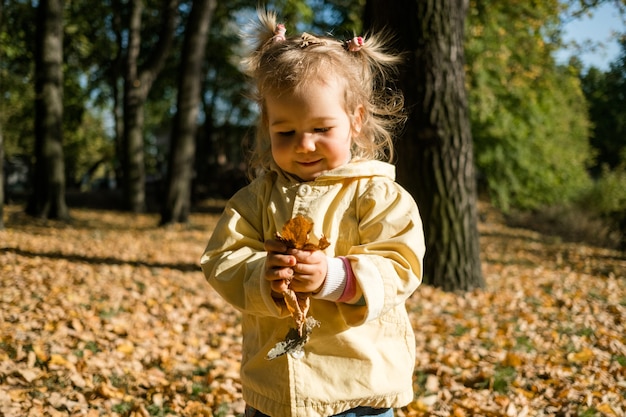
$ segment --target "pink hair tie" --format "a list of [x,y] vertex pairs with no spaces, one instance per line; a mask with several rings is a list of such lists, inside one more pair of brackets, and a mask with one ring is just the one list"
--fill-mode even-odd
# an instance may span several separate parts
[[274,37],[272,38],[274,42],[283,41],[287,40],[286,39],[285,35],[286,33],[286,29],[284,25],[285,24],[277,24],[276,28],[274,32]]
[[354,37],[354,38],[347,41],[346,41],[345,45],[347,50],[352,52],[356,52],[360,51],[362,46],[364,45],[364,41],[363,37],[359,36],[358,37]]

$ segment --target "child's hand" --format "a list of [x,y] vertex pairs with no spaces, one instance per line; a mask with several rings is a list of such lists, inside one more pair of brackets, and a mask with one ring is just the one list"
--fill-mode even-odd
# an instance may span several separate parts
[[304,293],[314,293],[319,291],[324,283],[326,276],[328,267],[326,254],[320,250],[316,250],[310,251],[293,249],[296,265],[292,267],[294,274],[291,285],[291,287],[294,291]]
[[293,278],[295,272],[291,269],[296,263],[296,257],[287,253],[293,251],[293,249],[289,249],[285,244],[277,240],[271,239],[264,242],[264,247],[267,252],[266,262],[265,279],[271,282],[270,284],[275,296],[282,297],[282,293],[288,288],[289,283]]
[[293,291],[301,293],[310,293],[318,291],[324,283],[327,271],[327,261],[325,253],[319,250],[311,251],[292,249],[288,248],[284,243],[274,239],[265,241],[265,249],[267,252],[265,278],[271,282],[271,287],[274,292],[281,295],[289,286]]

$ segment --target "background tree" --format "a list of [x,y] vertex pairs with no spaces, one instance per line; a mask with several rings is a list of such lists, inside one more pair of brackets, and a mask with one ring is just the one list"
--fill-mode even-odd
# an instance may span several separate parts
[[199,107],[203,77],[203,64],[206,50],[207,36],[212,16],[216,6],[216,0],[194,0],[192,5],[187,24],[180,63],[178,86],[178,94],[177,111],[174,118],[171,139],[171,147],[166,186],[166,198],[163,205],[161,223],[166,224],[174,222],[186,222],[190,211],[192,178],[194,173],[195,145],[198,122]]
[[[88,185],[89,172],[100,177],[103,161],[112,159],[112,136],[105,130],[104,103],[100,100],[102,88],[92,81],[100,69],[109,65],[111,53],[105,45],[106,36],[98,36],[96,29],[110,11],[110,7],[101,8],[100,3],[66,2],[64,6],[63,43],[63,152],[66,190]],[[31,24],[36,18],[36,9],[27,1],[9,0],[4,10],[4,23],[0,33],[1,40],[0,81],[4,95],[0,103],[0,123],[4,128],[3,132],[6,161],[5,167],[10,174],[5,192],[8,201],[17,202],[32,191],[32,183],[23,180],[26,175],[33,177],[31,163],[34,159],[34,113],[35,93],[34,82],[34,50],[36,25]],[[101,54],[97,60],[95,51]]]
[[35,162],[32,192],[26,210],[28,214],[39,217],[65,219],[70,218],[65,199],[65,177],[62,141],[63,135],[63,0],[41,0],[37,8],[37,35],[35,47]]
[[[121,167],[124,131],[123,114],[124,56],[127,49],[126,42],[130,9],[119,0],[103,0],[98,2],[71,2],[68,12],[74,29],[74,41],[70,47],[69,53],[74,53],[76,66],[82,70],[87,82],[89,106],[94,119],[111,121],[108,132],[102,125],[97,128],[97,136],[88,140],[75,139],[74,143],[97,143],[103,152],[97,159],[91,161],[89,171],[97,172],[97,164],[102,165],[109,176],[119,185],[123,184],[123,176]],[[158,33],[160,28],[150,26],[147,30]],[[94,132],[93,123],[85,132]],[[159,16],[158,10],[146,14]],[[144,24],[147,19],[141,19]],[[91,181],[92,177],[85,180]]]
[[[64,26],[64,119],[63,124],[66,183],[68,191],[85,189],[91,185],[94,176],[103,174],[113,155],[112,135],[107,133],[105,125],[105,109],[99,100],[101,86],[94,82],[95,69],[109,66],[110,57],[115,55],[111,50],[108,39],[97,35],[102,27],[102,17],[110,13],[110,8],[104,7],[99,3],[89,4],[82,2],[66,2],[64,10],[64,18],[67,23]],[[72,196],[67,196],[70,205]],[[95,56],[102,57],[96,60]]]
[[144,145],[144,105],[154,81],[163,67],[170,51],[172,45],[176,23],[178,2],[174,0],[168,0],[163,3],[162,18],[162,25],[158,40],[149,52],[149,56],[144,61],[140,61],[140,55],[142,48],[142,15],[144,11],[143,0],[130,0],[130,12],[128,30],[128,46],[126,53],[124,81],[122,154],[123,180],[123,195],[126,208],[134,212],[141,212],[146,209]]
[[506,211],[512,209],[534,209],[559,202],[570,201],[589,185],[587,170],[591,155],[587,139],[589,131],[586,102],[582,94],[577,68],[569,66],[557,66],[552,56],[559,42],[547,42],[547,39],[558,39],[561,5],[558,0],[549,0],[535,4],[520,0],[505,2],[490,0],[472,0],[470,12],[466,48],[468,83],[471,123],[481,181],[488,191],[494,204]]
[[35,112],[34,77],[34,49],[36,28],[32,23],[36,18],[37,9],[29,3],[3,1],[2,22],[0,26],[0,89],[2,96],[0,103],[0,125],[2,129],[2,134],[4,154],[4,171],[8,174],[14,174],[4,177],[4,201],[15,202],[17,196],[21,198],[29,188],[29,182],[24,171],[18,183],[13,170],[19,165],[21,169],[30,166],[30,162],[34,156],[34,131],[35,127],[34,116]]
[[593,67],[581,76],[585,96],[589,104],[589,112],[592,124],[592,131],[590,142],[596,153],[596,157],[591,170],[594,180],[594,185],[589,192],[585,194],[581,200],[582,206],[608,221],[613,231],[621,233],[621,241],[619,246],[622,250],[626,249],[626,34],[622,34],[620,41],[620,53],[616,60],[610,64],[609,70],[604,73]]
[[4,229],[4,204],[5,200],[4,185],[4,150],[2,130],[2,126],[0,123],[0,230]]
[[[399,3],[403,20],[385,16],[385,10],[377,10],[376,21],[386,20],[397,35],[400,49],[406,50],[409,64],[415,67],[402,80],[413,121],[423,126],[408,125],[405,138],[399,143],[398,180],[431,198],[420,202],[431,223],[450,209],[449,200],[457,198],[453,188],[438,197],[439,189],[422,186],[436,180],[439,188],[464,187],[471,174],[465,171],[467,144],[473,141],[481,188],[495,204],[513,214],[520,209],[540,213],[548,206],[577,202],[586,188],[620,189],[621,175],[604,182],[600,162],[612,167],[623,159],[619,154],[624,133],[619,133],[621,101],[609,102],[612,94],[620,91],[618,83],[610,83],[605,72],[584,72],[581,64],[556,65],[552,55],[559,42],[564,6],[572,7],[572,16],[598,2],[549,0],[543,2],[470,0],[465,49],[467,98],[456,96],[459,66],[437,62],[439,54],[452,54],[458,46],[448,41],[447,24],[420,19],[419,13],[431,6],[424,2],[418,7],[411,2]],[[119,186],[136,177],[139,192],[115,190],[106,193],[108,204],[116,204],[118,196],[129,209],[128,195],[138,199],[141,211],[147,196],[166,194],[160,183],[171,145],[170,137],[178,112],[179,76],[183,54],[182,41],[190,20],[185,17],[178,26],[166,17],[190,13],[193,0],[178,0],[170,16],[163,11],[164,3],[158,0],[143,0],[138,29],[141,38],[130,36],[131,3],[118,0],[64,3],[63,64],[63,148],[65,181],[70,204],[78,191],[104,182],[114,167]],[[245,96],[246,82],[237,65],[242,54],[238,33],[254,14],[254,5],[244,0],[217,3],[205,50],[205,69],[197,123],[192,198],[227,197],[244,184],[244,143],[257,116],[255,107]],[[0,124],[8,169],[26,170],[35,155],[34,80],[35,8],[28,0],[5,0],[0,34],[2,58],[0,64],[3,99],[0,103]],[[295,31],[329,32],[342,39],[363,33],[360,16],[366,0],[270,0],[267,6],[278,11],[285,22],[298,22]],[[411,170],[421,152],[439,152],[452,167],[436,167],[437,158],[428,159],[434,173],[418,174]],[[164,49],[158,45],[166,39],[164,27],[173,28],[171,53],[159,56],[164,60],[158,73],[142,78]],[[32,192],[32,185],[14,183],[14,174],[5,192],[13,202]],[[463,100],[468,101],[471,132],[469,139],[462,133],[464,124],[445,126],[463,118]],[[433,230],[456,235],[457,212],[450,222],[437,224]],[[586,170],[595,149],[599,158],[592,184]],[[129,59],[137,51],[134,77],[126,77]],[[141,156],[137,177],[122,174]],[[447,5],[434,4],[433,16],[448,16]],[[138,119],[142,126],[129,136],[124,131]],[[616,195],[596,189],[593,195]],[[449,112],[443,101],[456,103]],[[131,135],[136,151],[129,152]],[[464,196],[455,209],[464,209]],[[622,205],[610,203],[612,213]],[[126,105],[132,100],[139,112]],[[444,256],[457,257],[454,249]],[[595,134],[589,147],[588,133]],[[429,85],[420,92],[417,85]],[[442,39],[442,45],[429,44]],[[130,44],[140,46],[129,51]]]
[[242,92],[246,82],[234,57],[239,44],[240,26],[233,16],[233,3],[218,2],[209,29],[206,50],[204,75],[200,106],[202,119],[196,137],[194,166],[195,174],[192,181],[193,199],[200,199],[210,196],[228,197],[237,186],[229,182],[235,175],[225,176],[226,171],[232,171],[234,167],[242,161],[241,144],[247,128],[253,125],[254,117],[252,109],[248,104]]
[[581,76],[584,94],[589,106],[589,111],[593,124],[591,131],[590,143],[597,152],[592,171],[596,177],[602,173],[603,166],[613,171],[622,164],[626,164],[626,33],[620,41],[620,53],[615,62],[611,63],[608,72],[603,72],[593,67]]
[[398,144],[398,179],[416,198],[424,223],[427,249],[423,274],[425,282],[449,290],[466,290],[484,286],[480,260],[477,224],[477,196],[472,142],[465,85],[464,50],[464,26],[468,3],[463,0],[404,0],[396,2],[392,8],[384,0],[367,0],[364,27],[394,27],[398,49],[407,53],[407,65],[400,78],[400,87],[404,92],[409,115],[409,122]]
[[[5,200],[4,185],[4,144],[2,130],[3,132],[3,126],[1,118],[0,121],[0,230],[4,228],[4,204]],[[3,29],[3,10],[4,2],[0,0],[0,44],[2,43],[4,30]],[[3,73],[2,68],[0,68],[0,91],[4,90],[2,85]],[[2,61],[3,55],[2,50],[0,50],[0,61]]]

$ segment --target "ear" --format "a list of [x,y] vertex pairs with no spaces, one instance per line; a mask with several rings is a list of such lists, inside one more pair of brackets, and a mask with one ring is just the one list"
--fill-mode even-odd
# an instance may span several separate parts
[[354,133],[358,136],[362,130],[365,113],[365,107],[362,105],[358,105],[355,109],[352,115],[351,120],[352,129]]

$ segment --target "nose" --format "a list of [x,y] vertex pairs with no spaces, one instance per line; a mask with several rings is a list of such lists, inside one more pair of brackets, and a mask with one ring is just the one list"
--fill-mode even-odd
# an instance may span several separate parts
[[315,150],[315,141],[312,134],[304,132],[298,139],[296,145],[296,151],[303,153],[307,152],[311,152]]

